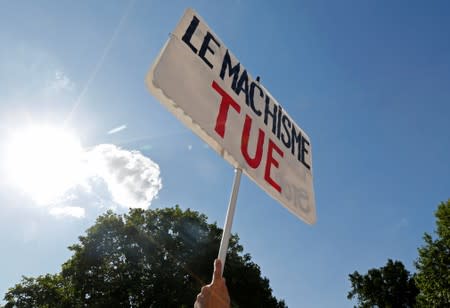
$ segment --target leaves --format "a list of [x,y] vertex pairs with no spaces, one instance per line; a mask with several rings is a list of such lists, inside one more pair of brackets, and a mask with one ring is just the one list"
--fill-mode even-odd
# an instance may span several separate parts
[[52,275],[49,274],[35,278],[23,277],[21,283],[15,285],[15,287],[9,289],[4,298],[7,303],[4,307],[6,308],[13,307],[22,307],[26,308],[30,307],[65,307],[70,306],[71,300],[73,294],[69,283],[65,283],[60,275]]
[[358,302],[358,307],[450,307],[450,200],[440,204],[435,214],[436,218],[436,239],[426,232],[423,237],[425,244],[418,249],[419,257],[415,264],[418,272],[412,276],[406,270],[401,262],[389,260],[385,266],[378,269],[370,269],[366,275],[361,275],[356,271],[348,276],[353,287],[348,294],[348,299],[356,298]]
[[348,276],[352,285],[352,289],[348,294],[347,298],[350,299],[356,297],[358,301],[358,307],[372,307],[376,306],[381,308],[386,307],[414,307],[415,303],[415,299],[418,292],[414,282],[414,278],[410,274],[405,268],[402,262],[389,259],[386,265],[378,269],[375,268],[370,270],[363,276],[356,271]]
[[[191,307],[200,288],[211,280],[211,267],[218,252],[222,231],[216,224],[207,224],[207,216],[188,209],[184,211],[177,207],[151,210],[131,209],[126,215],[117,215],[110,211],[97,218],[96,223],[87,230],[85,235],[79,237],[79,243],[68,247],[73,253],[72,257],[63,264],[61,273],[31,278],[25,278],[6,294],[7,307],[171,307]],[[233,307],[285,307],[284,302],[276,299],[272,294],[268,279],[261,277],[259,266],[251,261],[251,255],[244,254],[237,235],[233,235],[230,241],[224,275],[227,281]]]
[[435,214],[436,218],[436,232],[437,238],[434,240],[430,234],[425,233],[424,237],[425,245],[418,249],[419,257],[416,263],[416,267],[418,272],[416,278],[416,283],[420,289],[420,293],[418,297],[419,302],[425,307],[450,307],[450,200],[440,204]]

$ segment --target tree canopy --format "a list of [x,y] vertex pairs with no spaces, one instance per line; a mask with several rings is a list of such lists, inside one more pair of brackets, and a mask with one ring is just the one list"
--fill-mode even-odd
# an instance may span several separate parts
[[419,257],[415,264],[417,271],[414,275],[410,275],[401,262],[389,260],[384,267],[369,270],[367,274],[361,275],[357,271],[349,275],[352,290],[348,293],[348,299],[357,298],[359,307],[450,307],[450,199],[439,205],[435,213],[436,221],[435,239],[428,233],[424,233],[425,244],[418,249]]
[[425,244],[418,249],[419,257],[416,263],[417,273],[416,282],[420,290],[418,301],[425,307],[450,307],[450,199],[446,202],[442,202],[435,213],[436,219],[436,228],[435,232],[438,238],[434,239],[430,234],[425,233],[424,238]]
[[[97,218],[96,223],[86,231],[85,235],[79,237],[79,242],[69,247],[73,254],[71,258],[63,264],[61,272],[53,275],[47,274],[36,278],[24,277],[21,282],[9,289],[4,298],[7,303],[4,307],[192,307],[196,296],[202,286],[210,281],[213,261],[217,254],[222,231],[216,224],[208,224],[206,215],[190,210],[183,210],[177,207],[151,210],[131,209],[127,214],[119,215],[109,211]],[[267,278],[261,276],[260,267],[252,261],[250,254],[244,254],[237,235],[233,235],[230,241],[224,275],[226,279],[233,307],[286,307],[283,301],[277,300],[273,295]]]
[[358,307],[365,308],[373,307],[386,308],[405,308],[414,307],[418,290],[415,285],[414,278],[405,268],[402,262],[389,259],[386,265],[380,268],[374,268],[369,270],[367,274],[361,275],[356,271],[348,276],[352,285],[352,289],[348,294],[348,299],[357,298],[358,302]]

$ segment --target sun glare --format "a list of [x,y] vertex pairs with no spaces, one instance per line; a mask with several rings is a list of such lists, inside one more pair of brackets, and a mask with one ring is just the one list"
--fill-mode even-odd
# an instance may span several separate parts
[[8,173],[8,177],[11,182],[30,195],[37,203],[42,204],[49,203],[61,196],[71,187],[80,181],[82,176],[82,157],[83,151],[79,141],[73,134],[61,128],[48,126],[34,126],[17,132],[12,135],[7,147],[7,154],[6,161]]

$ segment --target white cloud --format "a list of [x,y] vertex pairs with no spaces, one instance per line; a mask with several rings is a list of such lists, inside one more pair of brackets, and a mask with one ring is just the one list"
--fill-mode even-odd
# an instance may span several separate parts
[[157,198],[158,193],[162,186],[159,166],[149,158],[143,155],[138,151],[128,151],[111,144],[102,144],[95,147],[87,153],[87,157],[89,169],[93,171],[95,176],[99,177],[104,180],[111,194],[113,201],[125,208],[131,207],[134,208],[147,208],[154,199]]
[[138,208],[146,209],[157,196],[162,187],[159,166],[149,158],[137,151],[126,150],[112,144],[103,144],[95,146],[89,150],[71,151],[58,150],[58,146],[64,148],[64,143],[58,142],[54,144],[45,143],[39,144],[40,150],[37,156],[35,152],[27,152],[25,156],[14,163],[13,173],[17,175],[17,168],[25,162],[30,161],[23,168],[13,186],[28,194],[37,206],[45,207],[51,215],[58,217],[69,217],[84,218],[86,213],[97,214],[106,208],[117,209]]
[[122,125],[117,127],[116,127],[112,129],[109,132],[108,130],[108,134],[114,134],[119,132],[127,128],[127,126],[126,125]]
[[[101,144],[87,150],[82,150],[79,164],[65,167],[62,163],[61,172],[69,179],[72,172],[78,172],[75,180],[65,185],[54,185],[53,189],[59,189],[53,200],[49,200],[44,204],[53,216],[64,217],[71,216],[81,218],[95,208],[116,206],[124,208],[133,207],[147,208],[158,195],[159,191],[162,187],[159,166],[149,158],[143,155],[138,151],[130,151],[111,144]],[[11,106],[25,105],[38,106],[37,102],[48,105],[57,104],[72,108],[74,99],[77,94],[77,87],[56,59],[49,54],[26,45],[15,48],[0,46],[0,55],[17,55],[13,61],[8,57],[0,57],[0,81],[6,90],[0,93],[0,98]],[[18,123],[28,119],[28,113],[24,117],[21,113],[12,118],[10,108],[8,113],[0,116],[4,127],[13,127]],[[33,168],[42,171],[35,178],[49,177],[53,174],[44,168]],[[118,133],[128,127],[124,124],[110,130],[108,134]],[[49,151],[57,156],[52,148],[61,144],[49,145]],[[56,181],[63,182],[59,176],[53,176]],[[4,166],[0,166],[2,172]],[[31,155],[36,153],[30,151]]]
[[56,207],[50,208],[50,214],[56,217],[61,218],[65,217],[84,218],[85,216],[85,209],[80,207],[74,206],[64,206],[60,207]]

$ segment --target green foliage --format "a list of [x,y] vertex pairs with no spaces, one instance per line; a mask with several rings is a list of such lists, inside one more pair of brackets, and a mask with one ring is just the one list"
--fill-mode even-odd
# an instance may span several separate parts
[[419,257],[416,263],[417,273],[416,278],[416,282],[420,290],[418,300],[422,307],[450,307],[450,199],[440,204],[435,214],[437,230],[435,232],[438,237],[434,240],[430,234],[425,233],[424,237],[425,245],[418,249]]
[[[79,243],[68,247],[74,255],[63,264],[61,273],[33,278],[24,277],[21,283],[10,289],[5,296],[7,303],[6,307],[191,307],[201,286],[209,282],[211,278],[213,261],[217,255],[222,231],[216,224],[208,224],[206,216],[190,210],[184,211],[177,207],[152,210],[131,209],[128,214],[120,215],[109,212],[99,217],[94,225],[87,230],[85,235],[79,237]],[[259,267],[251,261],[250,255],[244,253],[237,236],[233,235],[230,242],[224,276],[227,282],[233,307],[285,307],[284,302],[273,297],[268,278],[262,278]]]
[[371,269],[363,276],[356,271],[348,276],[352,285],[352,289],[348,294],[347,298],[350,299],[356,297],[358,301],[358,307],[365,308],[373,307],[388,308],[415,307],[415,299],[419,290],[415,287],[414,279],[400,261],[393,262],[390,258],[384,267]]
[[11,288],[4,298],[7,302],[4,308],[15,307],[22,307],[26,308],[39,307],[66,307],[70,306],[72,295],[70,285],[64,282],[61,275],[52,275],[49,274],[35,278],[22,277],[22,280],[20,284],[16,284],[15,287]]

